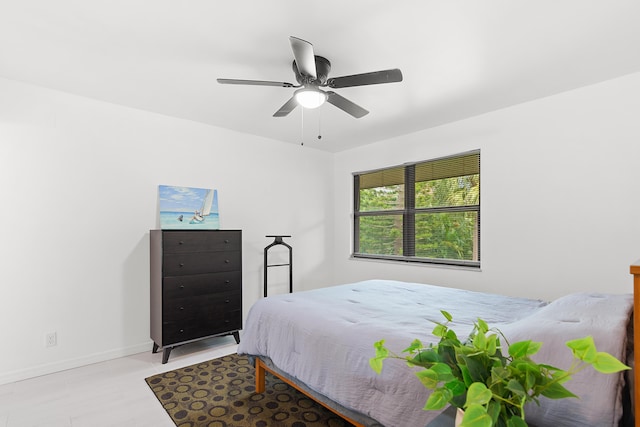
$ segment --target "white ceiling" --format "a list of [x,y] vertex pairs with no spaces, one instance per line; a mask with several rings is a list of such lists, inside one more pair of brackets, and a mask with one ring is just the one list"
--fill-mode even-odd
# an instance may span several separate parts
[[[335,152],[473,116],[504,107],[640,71],[640,0],[433,0],[385,1],[373,0],[224,0],[0,0],[0,76],[83,96],[297,144]],[[300,107],[283,119],[271,117],[295,89],[278,87],[218,85],[216,77],[296,82],[291,67],[293,58],[288,37],[292,35],[312,42],[316,54],[327,57],[332,63],[331,77],[400,67],[404,75],[404,82],[334,90],[371,112],[358,120],[328,104],[301,114]]]

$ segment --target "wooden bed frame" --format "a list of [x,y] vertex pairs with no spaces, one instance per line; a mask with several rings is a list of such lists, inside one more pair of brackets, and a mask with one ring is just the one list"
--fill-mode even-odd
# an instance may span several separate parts
[[[276,372],[264,363],[261,359],[256,357],[255,360],[255,388],[257,393],[263,393],[265,390],[265,373],[269,372],[302,393],[323,406],[329,410],[357,427],[367,427],[362,424],[346,416],[335,409],[317,399],[294,382]],[[634,311],[633,321],[634,347],[634,368],[633,379],[634,385],[633,390],[634,394],[633,399],[633,412],[635,416],[635,408],[640,407],[640,390],[636,385],[640,384],[640,370],[635,368],[640,366],[640,316],[635,316],[635,309]],[[630,266],[630,272],[633,276],[634,309],[640,306],[640,259]],[[640,427],[640,417],[636,416],[635,419],[635,427]]]
[[283,376],[276,372],[263,362],[260,358],[256,357],[255,360],[255,388],[256,393],[263,393],[265,390],[265,376],[266,372],[269,372],[281,380],[311,399],[350,423],[357,427],[366,427],[365,425],[360,423],[345,415],[328,405],[316,399],[313,395],[302,388],[296,383]]

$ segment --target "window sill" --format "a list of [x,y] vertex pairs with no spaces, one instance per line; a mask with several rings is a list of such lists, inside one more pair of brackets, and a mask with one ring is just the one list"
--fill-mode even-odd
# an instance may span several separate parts
[[369,255],[356,254],[352,254],[349,260],[372,262],[379,262],[397,265],[407,264],[417,266],[431,267],[479,272],[482,272],[480,262],[470,261],[444,260],[432,260],[421,258],[412,258]]

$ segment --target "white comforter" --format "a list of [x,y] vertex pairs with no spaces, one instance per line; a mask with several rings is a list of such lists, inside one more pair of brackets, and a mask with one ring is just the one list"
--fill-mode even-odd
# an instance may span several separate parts
[[[544,362],[561,367],[568,367],[564,357],[570,350],[563,348],[565,340],[590,334],[590,327],[603,324],[610,337],[604,345],[594,334],[598,348],[622,357],[625,343],[624,334],[632,303],[630,295],[600,297],[586,295],[574,298],[569,305],[560,305],[560,311],[573,310],[565,317],[544,302],[405,282],[373,280],[291,294],[272,296],[258,301],[249,312],[238,353],[269,357],[277,367],[321,394],[342,405],[376,420],[387,427],[422,427],[439,414],[422,409],[429,393],[402,361],[386,360],[382,375],[376,375],[369,366],[368,360],[374,355],[373,343],[384,338],[388,347],[400,353],[416,337],[425,343],[437,341],[430,333],[436,321],[443,320],[440,310],[447,310],[454,318],[453,327],[460,336],[465,336],[478,316],[503,331],[510,340],[533,338],[543,342]],[[619,399],[620,379],[616,378],[588,385],[590,389],[613,396],[605,405],[601,403],[576,425],[608,426],[616,424],[613,420],[620,416]],[[567,411],[562,406],[551,411],[533,412],[527,419],[539,425],[560,425],[555,423],[541,423]],[[559,326],[569,325],[568,333],[552,338]],[[585,390],[574,390],[579,396]],[[607,376],[600,374],[596,382]],[[593,398],[586,401],[593,406]],[[606,308],[599,308],[605,302]]]

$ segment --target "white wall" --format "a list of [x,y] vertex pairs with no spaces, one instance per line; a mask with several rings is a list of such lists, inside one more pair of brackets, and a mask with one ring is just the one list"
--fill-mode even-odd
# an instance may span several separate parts
[[[337,154],[334,163],[336,233],[334,241],[336,281],[342,283],[371,278],[387,278],[547,299],[578,291],[596,291],[623,293],[632,291],[629,265],[640,257],[640,72],[596,85],[523,104],[462,121]],[[351,259],[352,172],[367,170],[414,161],[425,160],[481,148],[481,272],[476,271],[357,260]]]
[[[245,135],[184,120],[180,120],[0,79],[0,177],[2,184],[0,265],[2,273],[0,320],[0,383],[151,349],[149,334],[149,229],[157,228],[157,186],[161,184],[218,188],[222,229],[243,229],[244,313],[262,294],[263,248],[272,241],[266,234],[292,234],[288,242],[294,246],[294,282],[297,289],[309,289],[332,282],[329,240],[333,237],[332,155],[313,149]],[[45,349],[45,334],[55,331],[58,335],[58,346]]]

